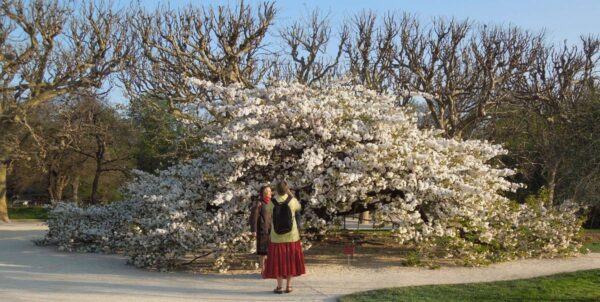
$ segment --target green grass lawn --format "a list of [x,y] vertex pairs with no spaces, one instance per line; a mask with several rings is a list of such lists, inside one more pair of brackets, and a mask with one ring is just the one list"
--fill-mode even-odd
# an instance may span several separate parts
[[595,242],[593,243],[588,243],[584,244],[584,247],[588,249],[592,252],[596,253],[600,253],[600,243]]
[[340,298],[339,302],[370,301],[600,301],[600,270],[589,270],[529,279],[484,283],[459,284],[455,285],[440,285],[394,288],[364,292],[350,295]]
[[584,234],[585,242],[583,247],[588,249],[592,252],[596,252],[600,253],[600,229],[586,229]]
[[48,210],[42,207],[21,207],[19,208],[8,208],[9,219],[36,219],[47,220]]

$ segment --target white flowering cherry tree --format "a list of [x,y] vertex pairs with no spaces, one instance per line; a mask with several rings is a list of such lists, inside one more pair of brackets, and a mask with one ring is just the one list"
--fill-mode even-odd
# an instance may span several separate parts
[[[580,226],[574,207],[556,209],[515,204],[501,194],[515,190],[520,186],[506,179],[515,172],[497,165],[494,158],[507,152],[502,147],[484,141],[447,139],[438,131],[418,128],[416,115],[394,104],[396,98],[344,83],[336,83],[325,87],[313,88],[298,84],[279,83],[268,87],[247,89],[234,85],[226,87],[190,78],[189,85],[196,85],[213,98],[211,102],[201,102],[197,117],[205,119],[204,111],[219,115],[207,118],[216,121],[201,130],[205,139],[202,157],[170,168],[155,175],[139,173],[137,180],[127,186],[127,214],[115,216],[119,220],[113,233],[125,233],[122,246],[132,263],[139,266],[169,267],[188,254],[197,257],[212,255],[215,267],[225,270],[236,254],[249,250],[248,207],[262,185],[285,177],[303,204],[304,230],[310,233],[323,233],[336,226],[342,215],[372,210],[378,219],[395,224],[394,234],[401,243],[411,241],[433,244],[444,241],[447,251],[474,263],[528,256],[550,256],[574,253],[579,247],[574,238]],[[77,239],[47,238],[69,245]],[[62,215],[54,215],[52,219],[60,220]]]

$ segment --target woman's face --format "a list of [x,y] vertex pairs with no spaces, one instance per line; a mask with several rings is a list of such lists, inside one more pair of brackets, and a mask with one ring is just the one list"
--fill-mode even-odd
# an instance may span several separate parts
[[268,187],[264,189],[263,196],[269,198],[271,198],[272,192],[271,193],[271,188]]

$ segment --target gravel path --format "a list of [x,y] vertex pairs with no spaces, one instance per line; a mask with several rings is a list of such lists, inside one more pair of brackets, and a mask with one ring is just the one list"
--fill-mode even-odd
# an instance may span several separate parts
[[295,293],[276,296],[270,292],[274,286],[273,281],[261,280],[257,274],[237,275],[207,275],[183,273],[161,273],[142,270],[126,265],[123,257],[112,255],[62,253],[51,247],[37,247],[30,240],[42,237],[46,228],[40,223],[18,223],[0,225],[0,301],[142,301],[146,302],[161,301],[335,301],[338,296],[354,292],[380,288],[413,285],[478,282],[524,278],[588,269],[600,268],[600,254],[594,253],[574,258],[547,260],[528,260],[503,263],[482,268],[445,268],[434,270],[418,268],[394,267],[382,269],[364,269],[336,266],[307,267],[308,274],[295,280]]

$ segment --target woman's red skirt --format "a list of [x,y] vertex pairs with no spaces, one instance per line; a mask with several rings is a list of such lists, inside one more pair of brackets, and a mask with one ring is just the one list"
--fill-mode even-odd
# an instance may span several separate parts
[[263,278],[268,279],[274,279],[278,277],[285,278],[289,276],[295,277],[306,273],[305,272],[304,258],[302,250],[301,241],[295,241],[297,242],[281,243],[276,243],[268,242],[268,253],[265,266],[263,273]]

